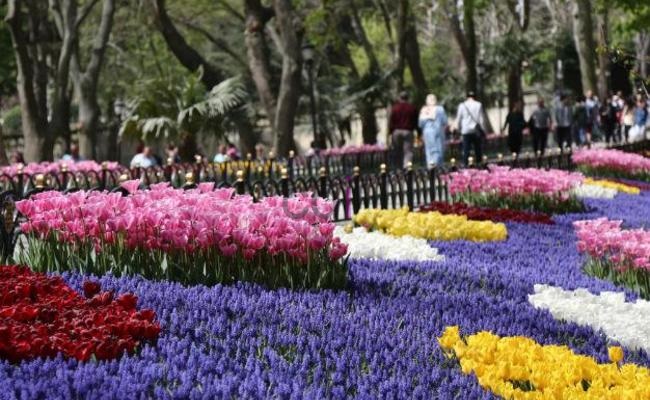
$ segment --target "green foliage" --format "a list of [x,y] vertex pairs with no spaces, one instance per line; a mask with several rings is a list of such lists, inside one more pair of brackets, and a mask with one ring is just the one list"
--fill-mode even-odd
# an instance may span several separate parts
[[120,130],[120,135],[127,136],[135,136],[145,141],[156,139],[175,139],[181,132],[213,134],[220,135],[223,131],[220,124],[229,113],[239,107],[246,98],[246,93],[240,78],[232,78],[222,82],[207,93],[196,75],[186,78],[167,80],[150,80],[141,82],[138,95],[129,102],[129,113]]
[[2,120],[3,132],[4,136],[18,136],[22,134],[22,128],[21,109],[18,105],[11,108],[5,112],[2,116]]

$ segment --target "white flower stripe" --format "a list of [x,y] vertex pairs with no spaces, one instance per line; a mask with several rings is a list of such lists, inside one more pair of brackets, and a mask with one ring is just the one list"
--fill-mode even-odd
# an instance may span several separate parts
[[624,292],[602,292],[597,296],[584,289],[579,289],[572,291],[568,291],[561,288],[545,285],[535,285],[534,289],[535,293],[528,296],[529,302],[536,308],[549,310],[554,318],[564,320],[591,327],[596,330],[601,329],[610,339],[630,348],[650,351],[650,302],[640,299],[635,302],[626,302]]
[[352,233],[346,233],[343,228],[339,226],[334,230],[334,236],[339,237],[343,243],[348,244],[348,251],[351,258],[362,258],[386,260],[444,261],[444,256],[439,254],[437,249],[430,246],[426,239],[420,239],[409,236],[397,237],[374,231],[369,233],[365,228],[355,228]]
[[617,189],[609,188],[605,188],[600,186],[588,184],[582,184],[573,190],[575,195],[580,198],[596,198],[613,199],[618,193]]

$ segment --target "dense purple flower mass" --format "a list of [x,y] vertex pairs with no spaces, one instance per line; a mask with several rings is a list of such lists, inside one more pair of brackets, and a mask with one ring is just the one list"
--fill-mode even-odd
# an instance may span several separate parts
[[[36,360],[15,365],[0,362],[0,382],[5,398],[33,399],[38,398],[186,398],[195,399],[228,398],[378,398],[453,399],[494,398],[480,387],[472,376],[464,376],[441,352],[435,339],[447,325],[460,325],[464,334],[488,329],[500,335],[526,335],[542,343],[566,344],[578,352],[596,357],[601,363],[607,361],[607,338],[589,328],[554,320],[549,312],[534,309],[526,300],[535,283],[546,283],[569,289],[583,287],[596,293],[602,290],[623,290],[608,282],[588,277],[581,272],[583,258],[578,254],[571,221],[605,216],[624,219],[627,226],[648,225],[649,195],[636,196],[620,195],[614,200],[588,200],[591,212],[555,217],[557,225],[508,224],[509,240],[495,243],[434,242],[447,259],[443,262],[404,262],[351,260],[349,289],[344,291],[310,291],[266,290],[253,284],[207,287],[154,282],[139,278],[100,278],[103,288],[135,293],[139,298],[138,306],[155,309],[163,331],[156,346],[146,345],[137,354],[112,361],[80,363],[71,359]],[[626,351],[626,361],[650,366],[648,353]],[[81,289],[82,276],[66,276],[73,287]]]

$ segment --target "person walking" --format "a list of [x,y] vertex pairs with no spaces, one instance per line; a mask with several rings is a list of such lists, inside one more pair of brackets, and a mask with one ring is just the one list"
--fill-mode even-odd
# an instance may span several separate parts
[[505,131],[506,127],[508,127],[508,135],[507,142],[510,152],[519,154],[521,151],[523,140],[523,131],[526,127],[526,123],[522,109],[522,103],[516,100],[507,116],[502,131]]
[[623,108],[621,119],[622,128],[623,134],[623,139],[625,143],[629,143],[629,136],[631,129],[634,124],[634,113],[635,105],[633,97],[628,97]]
[[485,135],[484,128],[483,109],[482,104],[475,99],[475,94],[470,91],[467,95],[467,99],[459,105],[457,112],[456,121],[457,127],[461,134],[462,138],[463,164],[467,167],[471,148],[474,149],[476,163],[482,162],[482,140]]
[[609,100],[604,102],[601,107],[599,112],[600,116],[600,124],[605,136],[605,143],[608,145],[613,142],[617,141],[616,133],[617,115],[617,106],[615,98]]
[[70,151],[62,156],[61,160],[63,161],[67,161],[74,162],[84,161],[84,158],[80,156],[78,144],[75,143],[71,143],[70,147]]
[[389,133],[391,136],[391,147],[393,147],[396,163],[401,165],[403,169],[413,160],[413,147],[414,139],[413,132],[417,129],[418,121],[418,109],[408,101],[410,96],[405,91],[400,93],[398,101],[392,105],[389,120]]
[[539,153],[543,155],[547,146],[548,140],[548,135],[549,131],[552,127],[552,121],[551,112],[546,108],[544,99],[539,98],[537,107],[530,118],[529,125],[531,129],[534,150],[535,154]]
[[599,116],[600,102],[597,96],[595,96],[592,90],[587,90],[585,97],[585,107],[587,116],[587,120],[585,128],[585,136],[587,144],[592,142],[592,138],[598,135],[600,129]]
[[571,147],[572,142],[571,138],[572,120],[573,112],[570,105],[570,101],[567,95],[561,95],[560,102],[555,111],[556,141],[558,146],[563,150],[566,142],[567,147]]
[[634,115],[634,124],[630,132],[630,141],[633,142],[640,141],[645,139],[645,135],[646,127],[648,119],[648,114],[647,103],[643,97],[639,97],[636,102],[636,106],[633,113]]
[[587,130],[588,130],[589,120],[587,109],[584,96],[580,96],[576,102],[573,111],[573,119],[574,139],[577,144],[581,146],[585,145],[588,141]]
[[425,105],[422,108],[419,115],[419,127],[422,132],[425,149],[425,153],[426,161],[428,166],[434,165],[439,166],[443,164],[444,160],[445,132],[448,120],[444,108],[441,106],[437,105],[437,99],[435,95],[429,94],[426,99]]
[[130,168],[149,168],[158,165],[157,160],[156,160],[150,147],[148,146],[138,146],[139,151],[132,159],[130,163]]

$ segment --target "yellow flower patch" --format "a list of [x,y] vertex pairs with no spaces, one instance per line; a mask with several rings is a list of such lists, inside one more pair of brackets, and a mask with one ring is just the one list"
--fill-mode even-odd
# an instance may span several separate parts
[[617,346],[608,349],[612,363],[600,364],[592,357],[576,354],[566,346],[548,345],[544,346],[527,337],[501,337],[484,331],[461,339],[458,326],[447,327],[438,342],[446,355],[458,359],[463,374],[475,374],[481,386],[506,399],[650,399],[650,369],[633,364],[618,365],[623,358],[623,350]]
[[640,189],[635,187],[616,182],[611,181],[607,180],[596,180],[589,178],[584,179],[584,184],[588,184],[605,188],[614,189],[620,192],[624,193],[637,195],[640,194]]
[[373,230],[378,230],[396,236],[403,236],[407,235],[419,238],[448,241],[455,240],[467,240],[476,242],[501,241],[507,239],[507,229],[505,224],[486,221],[478,221],[468,220],[466,216],[452,215],[444,215],[437,212],[421,213],[409,212],[407,208],[393,210],[385,210],[369,209],[363,210],[355,216],[354,222]]

